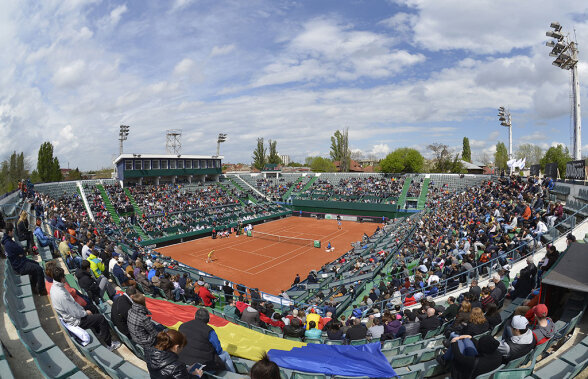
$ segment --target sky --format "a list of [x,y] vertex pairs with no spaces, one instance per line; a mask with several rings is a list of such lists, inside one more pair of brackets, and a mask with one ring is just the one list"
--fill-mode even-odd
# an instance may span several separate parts
[[[278,152],[301,162],[306,156],[329,155],[330,137],[338,129],[349,128],[350,147],[359,154],[381,157],[399,147],[414,147],[429,157],[428,144],[443,143],[460,153],[463,136],[469,137],[474,161],[493,156],[497,140],[508,144],[508,130],[498,124],[497,107],[506,106],[512,114],[514,151],[522,143],[536,143],[545,149],[560,142],[570,146],[570,73],[553,66],[545,34],[553,20],[560,22],[565,32],[578,41],[582,112],[588,120],[588,11],[587,1],[425,0],[218,0],[130,1],[68,0],[18,1],[0,0],[0,145],[0,159],[6,159],[12,151],[24,151],[34,165],[39,145],[51,140],[62,166],[87,170],[108,167],[118,154],[118,133],[121,123],[131,127],[124,153],[165,153],[166,129],[182,129],[182,154],[215,155],[218,132],[229,135],[221,150],[225,162],[249,163],[258,137],[277,141]],[[583,153],[588,155],[588,133],[584,139]]]

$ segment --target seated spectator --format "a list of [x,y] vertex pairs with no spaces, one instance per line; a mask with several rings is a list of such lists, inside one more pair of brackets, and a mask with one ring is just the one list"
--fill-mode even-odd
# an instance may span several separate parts
[[367,327],[363,324],[359,318],[354,318],[353,320],[353,324],[347,331],[345,338],[348,341],[358,340],[365,339],[367,336]]
[[164,273],[160,278],[160,282],[159,287],[164,291],[166,298],[173,300],[174,298],[173,294],[174,286],[172,281],[171,280],[171,275],[168,273]]
[[309,325],[309,329],[305,331],[305,338],[316,339],[320,339],[322,334],[321,330],[317,328],[316,322],[314,321],[310,321],[308,327]]
[[482,300],[481,304],[483,310],[487,311],[490,304],[492,304],[496,305],[497,303],[496,299],[491,295],[492,291],[495,287],[495,284],[491,281],[488,286],[483,289],[482,294]]
[[[26,211],[22,211],[17,222],[16,229],[16,234],[20,242],[26,242],[27,246],[27,250],[32,254],[34,249],[33,250],[34,245],[33,234],[29,228],[28,218],[28,214]],[[11,223],[8,223],[6,228],[8,233],[8,225],[11,225]],[[12,229],[14,232],[14,227]],[[11,236],[14,237],[14,235]]]
[[328,340],[343,340],[343,336],[344,334],[342,329],[341,328],[341,324],[338,322],[331,322],[326,328]]
[[83,260],[81,257],[71,251],[72,246],[67,240],[64,236],[62,240],[58,245],[58,249],[62,256],[65,257],[66,265],[71,269],[75,269],[80,268]]
[[[367,335],[371,340],[379,340],[384,333],[384,327],[381,322],[379,318],[373,318],[372,323],[372,325],[368,328]],[[372,316],[369,317],[373,317],[373,314]]]
[[469,322],[467,324],[462,330],[462,334],[470,335],[475,336],[486,332],[490,329],[489,324],[484,315],[481,308],[476,307],[472,309]]
[[256,362],[252,367],[250,373],[250,379],[281,379],[280,369],[278,365],[270,360],[266,353],[264,353],[259,361]]
[[214,308],[215,301],[217,300],[216,296],[215,296],[211,293],[209,289],[209,285],[204,283],[203,281],[198,281],[199,288],[198,291],[198,295],[203,302],[205,306]]
[[37,218],[36,221],[36,227],[33,233],[33,234],[37,239],[37,241],[41,247],[46,247],[48,246],[52,254],[54,253],[54,249],[53,238],[50,237],[46,235],[43,231],[41,227],[42,223],[41,219]]
[[203,370],[198,369],[188,372],[188,367],[184,362],[180,361],[178,356],[186,345],[187,341],[186,337],[180,332],[173,330],[165,330],[157,334],[155,346],[145,349],[145,359],[150,377],[153,378],[187,379],[195,375],[199,377],[203,376]]
[[[455,301],[455,297],[451,296],[449,296],[447,300],[448,306],[445,310],[440,316],[444,321],[448,321],[452,320],[456,317],[459,310],[459,306]],[[471,289],[470,292],[471,294]]]
[[429,331],[434,330],[440,326],[440,322],[438,317],[437,317],[435,309],[430,306],[426,311],[427,317],[421,320],[420,325],[420,330],[419,330],[424,338]]
[[113,302],[111,310],[111,319],[113,323],[118,329],[122,333],[130,339],[132,338],[129,331],[128,326],[128,314],[131,308],[133,303],[132,296],[138,293],[138,292],[135,286],[131,286],[126,289],[126,293],[124,293],[120,296],[116,298]]
[[30,275],[31,281],[31,288],[33,292],[45,297],[47,293],[45,286],[43,270],[37,262],[26,258],[26,252],[20,245],[13,240],[14,234],[14,225],[11,223],[6,223],[6,233],[3,234],[2,243],[6,255],[14,271],[20,275]]
[[[389,317],[391,318],[386,319],[384,327],[384,335],[380,338],[383,340],[393,339],[403,337],[406,333],[406,327],[402,323],[402,317],[398,314],[394,314]],[[414,334],[418,333],[418,329],[420,328],[420,323],[412,323],[419,326]]]
[[131,278],[126,272],[123,268],[124,260],[124,258],[120,257],[117,260],[117,262],[113,267],[112,273],[117,279],[121,286],[126,286],[124,287],[132,286],[136,285],[136,281],[132,279]]
[[151,319],[147,315],[149,312],[146,306],[144,294],[137,293],[131,296],[133,303],[127,315],[127,324],[129,332],[133,341],[134,342],[140,345],[145,349],[154,345],[158,331]]
[[498,348],[503,357],[503,362],[505,362],[522,357],[531,351],[535,346],[535,340],[532,330],[527,329],[528,321],[524,316],[517,315],[512,318],[510,325],[511,327],[512,336],[509,337],[503,336],[503,340],[500,344]]
[[409,336],[414,335],[420,333],[420,320],[417,316],[416,313],[406,309],[404,313],[407,320],[405,321],[403,325],[405,328],[405,336]]
[[305,334],[305,328],[302,323],[300,319],[296,318],[294,318],[290,320],[290,324],[289,325],[285,325],[283,329],[283,336],[286,337],[290,337],[303,339]]
[[61,318],[66,324],[84,329],[92,329],[101,343],[108,347],[111,352],[121,346],[120,342],[111,340],[110,330],[107,322],[103,315],[99,314],[92,314],[92,312],[81,307],[65,289],[65,275],[63,270],[59,267],[55,267],[52,274],[53,282],[50,295],[53,307]]
[[94,302],[98,304],[102,301],[105,291],[111,299],[115,299],[116,291],[104,276],[99,277],[99,282],[97,281],[91,271],[91,265],[89,261],[82,261],[81,268],[76,270],[75,275],[81,288],[85,290]]
[[525,316],[529,320],[535,340],[536,344],[540,345],[546,342],[556,334],[555,324],[552,319],[548,317],[548,307],[544,304],[538,304],[530,309]]
[[451,372],[451,378],[475,378],[482,374],[490,372],[498,368],[502,363],[502,355],[498,350],[499,342],[491,336],[483,336],[477,341],[468,335],[462,335],[452,339],[450,347],[445,355],[438,357],[438,361],[444,365],[450,364]]
[[259,326],[261,326],[260,316],[259,311],[250,305],[249,305],[242,311],[241,320],[241,321],[245,322],[250,325]]
[[493,303],[492,303],[488,305],[486,314],[485,315],[490,327],[490,329],[493,329],[502,322],[501,316],[497,306]]
[[[88,298],[78,291],[72,287],[66,282],[64,285],[65,288],[75,301],[86,310],[90,311],[94,314],[98,314],[99,312],[96,306]],[[58,266],[55,260],[51,260],[46,263],[45,268],[45,286],[47,293],[51,293],[50,292],[53,282],[53,270]]]
[[213,328],[208,325],[209,319],[209,313],[205,308],[201,308],[196,311],[194,320],[182,323],[178,331],[190,337],[186,346],[179,354],[179,358],[184,364],[189,365],[196,363],[205,364],[207,372],[212,372],[228,370],[228,371],[235,372],[234,366],[229,354],[221,348],[221,344],[216,333]]

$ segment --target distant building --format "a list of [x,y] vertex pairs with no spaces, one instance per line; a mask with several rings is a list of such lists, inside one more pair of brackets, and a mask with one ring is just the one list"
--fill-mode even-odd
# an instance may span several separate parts
[[283,165],[285,166],[289,164],[290,162],[290,156],[288,155],[280,155],[280,159],[281,159]]
[[466,169],[468,174],[484,174],[484,168],[476,164],[470,163],[466,161],[461,160],[462,166],[463,164],[464,169]]
[[[359,173],[364,172],[368,173],[375,172],[375,166],[373,165],[369,165],[363,166],[358,162],[354,160],[350,160],[350,163],[349,172],[354,172]],[[337,169],[337,171],[340,171],[340,161],[334,161],[333,163]]]
[[221,156],[187,155],[180,154],[176,155],[156,154],[122,154],[113,161],[116,171],[116,178],[123,181],[125,185],[132,184],[153,184],[157,185],[167,183],[191,183],[194,181],[202,182],[209,181],[217,181],[222,171]]

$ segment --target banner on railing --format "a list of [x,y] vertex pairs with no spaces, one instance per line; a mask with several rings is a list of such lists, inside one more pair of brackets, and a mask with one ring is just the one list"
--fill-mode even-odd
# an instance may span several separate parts
[[586,180],[586,169],[585,160],[578,160],[572,161],[567,162],[566,167],[566,179],[581,180],[583,181]]
[[545,177],[550,177],[555,180],[558,178],[558,170],[557,163],[549,163],[545,165]]
[[531,165],[530,170],[530,175],[533,176],[539,176],[540,174],[540,165],[538,164],[534,165]]

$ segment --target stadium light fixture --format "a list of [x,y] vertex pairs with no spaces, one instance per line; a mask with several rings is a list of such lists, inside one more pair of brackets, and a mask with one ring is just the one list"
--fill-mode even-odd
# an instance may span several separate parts
[[[511,117],[510,112],[506,108],[501,106],[498,110],[499,110],[498,116],[499,116],[500,125],[508,128],[509,130],[509,143],[508,158],[509,160],[513,158],[512,149],[512,130]],[[512,166],[510,169],[510,174],[512,174]]]
[[571,70],[572,80],[572,88],[573,108],[572,112],[573,126],[572,138],[573,142],[573,156],[576,161],[582,159],[581,154],[581,119],[580,96],[580,89],[577,65],[578,61],[578,55],[577,42],[571,40],[561,32],[562,26],[557,22],[551,22],[550,27],[554,30],[548,30],[545,35],[554,39],[546,42],[546,46],[552,48],[549,55],[556,58],[551,64],[565,70]]
[[216,157],[220,156],[220,144],[226,141],[227,137],[227,134],[223,133],[218,133],[217,144]]
[[120,125],[119,136],[119,155],[122,155],[123,153],[123,141],[127,140],[127,138],[129,134],[129,130],[130,126],[126,125]]

